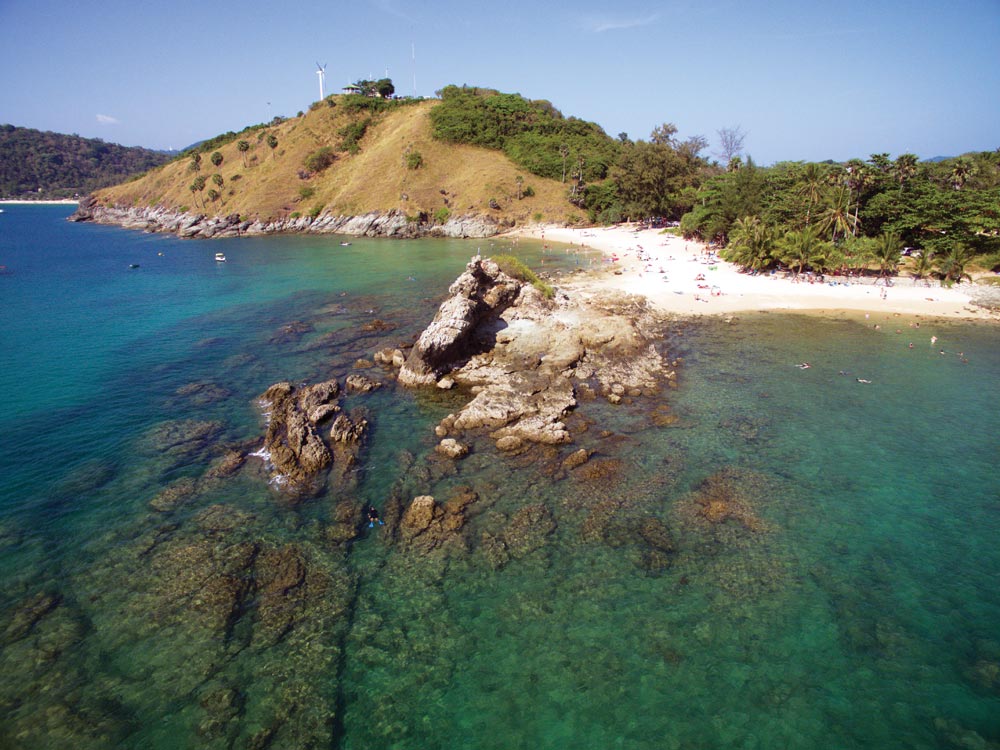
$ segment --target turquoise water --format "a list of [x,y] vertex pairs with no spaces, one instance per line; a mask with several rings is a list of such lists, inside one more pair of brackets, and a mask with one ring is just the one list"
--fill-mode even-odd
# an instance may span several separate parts
[[[431,318],[445,289],[483,242],[399,242],[298,236],[197,243],[63,221],[65,207],[6,207],[0,221],[2,311],[0,384],[9,399],[0,419],[0,745],[13,747],[654,748],[988,748],[1000,743],[1000,480],[998,476],[1000,337],[993,326],[900,317],[825,319],[767,314],[673,324],[662,345],[680,363],[678,388],[636,403],[583,402],[571,421],[576,445],[514,457],[499,456],[485,439],[455,469],[433,457],[433,425],[461,402],[458,395],[384,389],[346,404],[366,411],[374,429],[355,473],[306,502],[293,502],[270,487],[259,460],[250,457],[233,473],[217,471],[226,456],[253,452],[263,429],[255,398],[275,381],[342,378],[378,349],[412,339]],[[442,501],[474,491],[457,543],[427,555],[393,543],[394,508],[423,493]],[[363,501],[383,508],[388,527],[347,542]],[[533,266],[571,269],[575,260],[523,244],[515,251]],[[640,530],[652,521],[669,530],[674,550],[659,555]],[[582,445],[596,452],[588,464],[567,473],[560,459]],[[504,565],[489,557],[487,538],[506,535],[511,555]],[[517,524],[525,506],[544,509],[528,527]],[[362,330],[377,318],[393,330]]]

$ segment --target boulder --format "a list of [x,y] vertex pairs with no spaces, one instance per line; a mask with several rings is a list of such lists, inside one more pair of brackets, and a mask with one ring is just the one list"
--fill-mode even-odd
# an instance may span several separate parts
[[347,376],[345,383],[347,393],[368,393],[381,387],[383,383],[370,379],[365,376],[356,374]]
[[436,452],[449,458],[458,459],[466,456],[469,452],[469,447],[451,438],[445,438],[435,447]]
[[466,270],[449,288],[449,298],[442,303],[434,319],[415,344],[401,369],[398,380],[405,385],[432,385],[446,372],[472,353],[472,336],[481,323],[500,314],[517,298],[521,288],[521,282],[503,273],[495,262],[477,257],[467,265]]

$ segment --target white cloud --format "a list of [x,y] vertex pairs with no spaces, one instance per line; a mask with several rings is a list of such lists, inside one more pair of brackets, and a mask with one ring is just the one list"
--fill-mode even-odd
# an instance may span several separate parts
[[644,17],[621,17],[617,18],[599,17],[601,18],[594,17],[586,20],[585,25],[588,30],[594,33],[602,33],[607,31],[627,29],[646,26],[656,23],[659,19],[659,14],[652,14]]
[[107,115],[101,114],[97,114],[96,117],[97,122],[103,124],[115,125],[121,123],[117,118]]

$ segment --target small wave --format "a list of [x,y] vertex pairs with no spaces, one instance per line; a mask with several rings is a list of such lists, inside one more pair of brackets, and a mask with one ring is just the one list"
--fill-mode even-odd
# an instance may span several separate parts
[[270,463],[271,454],[266,448],[262,446],[259,450],[252,452],[247,455],[260,458],[266,463]]

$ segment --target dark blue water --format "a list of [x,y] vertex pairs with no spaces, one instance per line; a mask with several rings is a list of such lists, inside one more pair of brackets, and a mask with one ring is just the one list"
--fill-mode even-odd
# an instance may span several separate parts
[[[270,487],[260,461],[248,457],[236,472],[218,471],[228,456],[244,457],[258,446],[263,422],[255,398],[276,381],[342,378],[376,350],[412,339],[433,315],[441,296],[482,242],[398,242],[298,236],[198,243],[64,221],[66,207],[6,206],[0,220],[0,305],[0,384],[8,398],[0,420],[0,745],[13,747],[786,748],[992,747],[1000,742],[1000,480],[998,474],[1000,339],[994,326],[884,316],[878,321],[762,315],[736,321],[677,322],[665,343],[681,364],[679,386],[656,403],[580,405],[589,428],[560,453],[502,457],[484,440],[455,469],[433,457],[433,425],[461,402],[456,395],[384,389],[348,404],[367,413],[373,429],[353,479],[297,504]],[[366,528],[355,542],[341,542],[344,514],[363,501],[384,507],[428,493],[442,501],[472,490],[461,547],[429,554],[406,552]],[[525,505],[543,506],[553,522],[544,535],[517,537],[517,517]],[[659,559],[637,530],[652,518],[670,531],[675,550]],[[590,464],[567,474],[553,467],[581,444],[596,451]],[[505,535],[515,555],[498,568],[485,540]],[[535,266],[542,249],[521,245],[516,253]],[[393,329],[363,331],[376,318]]]

